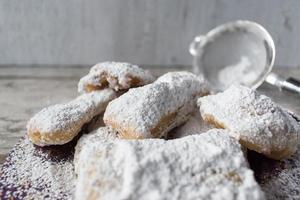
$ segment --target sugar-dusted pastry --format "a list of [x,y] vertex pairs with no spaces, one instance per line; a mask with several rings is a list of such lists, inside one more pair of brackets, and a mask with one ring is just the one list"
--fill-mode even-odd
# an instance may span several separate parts
[[102,62],[104,63],[99,63],[92,67],[89,73],[80,80],[78,84],[78,92],[85,93],[106,88],[111,88],[117,91],[121,90],[125,90],[134,87],[142,86],[150,83],[154,81],[155,79],[153,75],[150,72],[139,67],[128,63],[114,62]]
[[[97,157],[97,153],[101,147],[106,148],[108,143],[112,142],[118,138],[117,132],[112,129],[108,127],[100,127],[92,132],[87,134],[82,135],[80,139],[78,141],[75,148],[74,160],[75,170],[75,174],[79,174],[80,167],[81,168],[85,168],[87,163],[86,162],[86,156],[90,157],[92,159],[96,157]],[[91,151],[93,149],[96,151]],[[80,155],[83,154],[83,156]]]
[[121,138],[131,139],[152,138],[159,138],[165,136],[169,131],[185,122],[196,107],[196,99],[198,96],[202,96],[208,93],[206,85],[204,81],[193,74],[188,72],[170,72],[160,77],[153,83],[142,87],[130,89],[129,91],[118,98],[110,102],[104,114],[104,123],[119,132]]
[[235,137],[238,138],[242,145],[243,145],[249,149],[262,153],[268,157],[275,159],[281,159],[290,156],[295,152],[300,141],[300,125],[291,115],[276,104],[268,97],[262,95],[251,89],[241,86],[232,86],[224,92],[214,95],[199,98],[198,102],[201,114],[204,120],[220,128],[225,128],[231,130]]
[[199,110],[195,110],[197,111],[194,111],[188,121],[186,122],[182,125],[176,128],[169,132],[167,138],[170,139],[174,139],[184,137],[189,135],[200,134],[205,132],[215,127],[204,121],[201,116]]
[[93,93],[84,94],[69,102],[64,104],[57,104],[43,109],[30,119],[27,125],[27,133],[31,141],[35,144],[41,146],[64,144],[72,140],[80,131],[83,125],[89,122],[94,116],[98,115],[104,111],[109,101],[117,97],[114,91],[110,89],[105,90],[92,92]]
[[112,199],[116,200],[123,199],[154,199],[158,200],[165,199],[183,199],[187,200],[196,199],[213,199],[217,200],[221,199],[232,200],[238,199],[251,200],[258,200],[265,199],[261,190],[254,178],[253,173],[249,168],[238,141],[228,135],[226,130],[213,129],[205,133],[172,140],[155,139],[139,140],[90,140],[81,147],[81,151],[75,168],[77,168],[77,180],[75,192],[75,200],[97,199],[108,200]]

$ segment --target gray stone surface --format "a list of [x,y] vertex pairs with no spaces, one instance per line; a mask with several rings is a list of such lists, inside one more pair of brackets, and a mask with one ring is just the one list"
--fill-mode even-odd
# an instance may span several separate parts
[[276,65],[296,67],[300,61],[298,54],[300,47],[300,25],[299,21],[300,15],[299,9],[300,1],[296,0],[283,1],[279,0],[181,0],[92,0],[88,1],[76,0],[55,0],[47,1],[27,0],[23,1],[15,0],[0,0],[0,64],[88,64],[95,63],[101,60],[113,60],[128,61],[133,63],[154,64],[164,65],[177,64],[189,65],[192,57],[188,54],[187,47],[196,34],[205,33],[214,27],[225,22],[240,19],[245,19],[257,21],[266,27],[274,38],[277,49]]

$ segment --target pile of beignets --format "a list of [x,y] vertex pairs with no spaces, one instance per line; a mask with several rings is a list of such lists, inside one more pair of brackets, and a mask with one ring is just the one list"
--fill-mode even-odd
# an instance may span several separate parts
[[234,85],[223,92],[212,94],[205,80],[192,73],[183,71],[165,73],[156,79],[150,72],[132,64],[115,62],[104,62],[93,66],[87,75],[80,79],[78,86],[79,97],[66,103],[54,105],[43,109],[30,119],[27,125],[27,135],[31,142],[39,146],[62,145],[71,141],[81,133],[85,132],[77,142],[74,161],[77,177],[74,199],[265,199],[264,194],[255,180],[253,173],[249,166],[245,155],[247,149],[253,150],[270,158],[280,160],[288,157],[295,153],[300,142],[300,125],[292,115],[275,103],[268,97],[244,86]]

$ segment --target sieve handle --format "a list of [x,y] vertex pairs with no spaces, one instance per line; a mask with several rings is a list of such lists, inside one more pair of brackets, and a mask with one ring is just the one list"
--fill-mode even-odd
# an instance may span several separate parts
[[289,77],[289,78],[285,80],[282,84],[282,89],[288,90],[294,92],[298,93],[300,96],[300,81],[292,77]]
[[286,79],[284,79],[278,75],[273,73],[270,73],[266,79],[266,82],[277,87],[281,90],[287,90],[298,94],[299,96],[300,94],[300,81],[292,77],[290,77]]

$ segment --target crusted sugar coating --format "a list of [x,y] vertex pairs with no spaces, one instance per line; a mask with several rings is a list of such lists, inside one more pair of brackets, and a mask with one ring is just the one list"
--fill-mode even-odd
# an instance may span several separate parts
[[268,157],[275,159],[282,159],[291,155],[295,152],[300,141],[300,125],[293,117],[276,104],[268,97],[261,95],[255,91],[246,87],[240,86],[232,86],[222,93],[205,97],[199,98],[198,103],[202,117],[206,121],[220,128],[225,128],[231,130],[235,137],[239,139],[242,145],[243,145],[249,149],[262,153]]
[[194,111],[188,121],[182,125],[176,128],[169,132],[167,138],[170,139],[174,139],[184,137],[190,135],[196,134],[200,134],[208,131],[209,130],[214,128],[212,125],[204,121],[201,116],[199,110],[195,110],[197,111]]
[[199,135],[195,135],[173,140],[154,139],[142,140],[115,140],[111,142],[104,141],[102,144],[92,145],[93,141],[88,145],[84,145],[80,156],[82,162],[87,163],[80,166],[75,192],[75,199],[85,200],[86,199],[136,199],[196,199],[249,199],[253,200],[264,199],[264,195],[253,177],[253,172],[248,168],[248,164],[243,155],[240,144],[233,138],[228,135],[226,130],[213,129],[205,133]]
[[102,62],[104,63],[99,63],[92,67],[89,73],[80,80],[78,84],[78,92],[83,93],[90,92],[96,90],[100,90],[104,88],[111,88],[117,91],[145,85],[150,83],[155,80],[154,76],[148,71],[143,69],[138,66],[127,63],[117,62]]
[[[80,174],[79,173],[80,168],[85,168],[86,163],[84,159],[83,161],[82,158],[86,159],[85,157],[80,155],[83,154],[90,153],[89,157],[93,157],[95,156],[93,152],[96,152],[101,145],[106,146],[106,143],[112,142],[114,140],[118,138],[117,132],[112,129],[108,127],[101,127],[92,132],[84,135],[79,139],[75,147],[74,161],[75,171],[76,174]],[[82,151],[86,151],[87,148],[90,152],[83,152],[82,154]]]
[[208,93],[208,90],[205,81],[199,78],[193,74],[188,72],[170,72],[160,77],[153,83],[142,87],[131,89],[128,92],[111,102],[109,104],[104,114],[104,121],[106,125],[111,127],[119,132],[121,138],[131,139],[134,138],[158,138],[166,135],[168,131],[184,123],[189,117],[191,113],[196,107],[196,99],[198,96],[202,96]]
[[110,89],[100,91],[96,91],[88,94],[84,94],[69,102],[64,104],[57,104],[43,109],[30,119],[27,125],[27,133],[31,141],[35,144],[41,146],[64,144],[70,141],[80,132],[81,128],[84,124],[89,122],[93,117],[103,112],[107,106],[108,102],[117,97],[114,91]]

